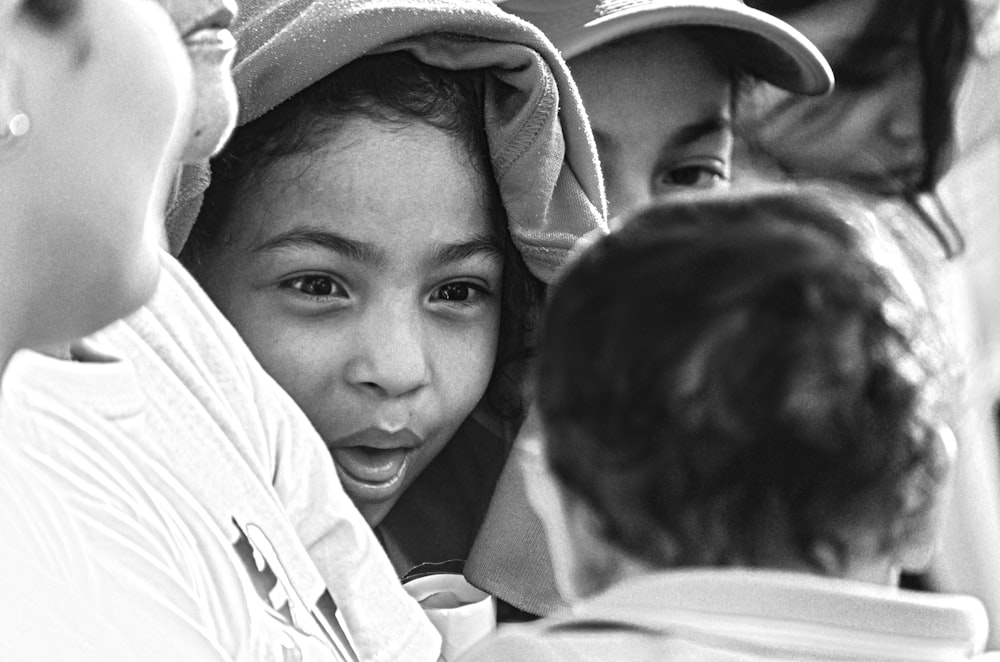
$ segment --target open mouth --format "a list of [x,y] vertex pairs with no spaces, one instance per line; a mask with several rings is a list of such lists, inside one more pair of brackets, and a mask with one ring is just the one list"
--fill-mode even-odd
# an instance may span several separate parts
[[408,449],[403,448],[381,449],[365,446],[354,446],[348,448],[332,449],[331,453],[336,463],[342,471],[358,482],[375,487],[379,486],[390,487],[400,480],[406,463]]
[[226,53],[233,51],[237,45],[234,37],[228,29],[205,28],[190,33],[185,37],[184,42],[185,46],[189,49],[211,50]]

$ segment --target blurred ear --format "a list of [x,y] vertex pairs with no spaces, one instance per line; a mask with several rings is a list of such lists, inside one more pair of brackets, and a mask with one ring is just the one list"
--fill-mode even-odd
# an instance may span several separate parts
[[572,578],[576,595],[584,597],[598,593],[623,580],[649,573],[654,570],[649,564],[635,558],[607,537],[604,521],[583,499],[567,492],[563,499],[569,535],[575,546],[573,574]]

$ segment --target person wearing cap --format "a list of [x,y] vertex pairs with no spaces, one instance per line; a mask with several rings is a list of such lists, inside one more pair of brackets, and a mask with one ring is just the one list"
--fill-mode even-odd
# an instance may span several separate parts
[[645,202],[686,189],[725,187],[732,178],[733,114],[746,79],[760,79],[797,94],[823,95],[832,89],[832,74],[824,58],[808,40],[785,22],[747,6],[740,0],[633,0],[622,2],[583,0],[506,0],[501,7],[541,28],[564,56],[578,85],[597,143],[612,217]]
[[[538,26],[563,54],[578,85],[597,144],[611,218],[652,200],[686,191],[727,187],[732,178],[733,116],[742,87],[757,78],[799,94],[823,95],[832,89],[832,75],[826,60],[806,38],[786,23],[735,0],[596,2],[589,0],[505,0],[501,8]],[[537,421],[530,414],[501,477],[490,510],[465,569],[470,582],[527,614],[544,615],[566,604],[556,589],[540,523],[527,503],[520,465],[536,463]]]
[[[171,244],[267,370],[308,414],[330,452],[322,458],[301,456],[279,466],[281,489],[297,495],[295,507],[323,512],[325,493],[300,489],[325,479],[335,466],[343,486],[377,534],[400,577],[444,567],[460,572],[521,419],[520,372],[545,283],[554,278],[579,236],[606,230],[604,197],[595,148],[576,89],[562,59],[539,30],[483,0],[401,0],[394,2],[319,0],[298,3],[245,2],[234,30],[239,46],[234,72],[243,112],[232,142],[210,166],[188,169],[170,222]],[[350,579],[359,555],[381,555],[367,546],[342,559],[332,553],[317,560],[325,574],[357,589],[353,595],[333,596],[343,611],[368,598],[362,581]],[[376,625],[362,624],[374,641]]]

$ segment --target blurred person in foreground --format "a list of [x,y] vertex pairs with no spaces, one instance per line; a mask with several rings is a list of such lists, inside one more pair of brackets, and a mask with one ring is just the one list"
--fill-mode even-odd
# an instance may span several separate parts
[[[833,83],[828,64],[812,44],[790,25],[735,0],[671,0],[597,3],[593,0],[506,0],[501,8],[540,27],[564,56],[579,90],[598,149],[611,219],[639,205],[694,190],[725,189],[739,173],[733,170],[733,129],[747,93],[766,80],[793,96],[827,94]],[[536,426],[530,415],[498,484],[497,491],[465,571],[471,582],[530,614],[546,614],[564,604],[556,590],[540,524],[527,505],[518,465],[534,456],[521,451],[532,444]]]
[[[192,65],[167,11],[152,0],[17,0],[0,4],[0,198],[6,213],[0,226],[3,279],[0,366],[4,374],[0,396],[0,594],[0,658],[7,660],[283,660],[292,649],[318,660],[338,660],[318,641],[275,618],[259,599],[235,552],[193,498],[162,465],[145,455],[126,452],[134,442],[128,422],[136,388],[121,360],[81,338],[135,309],[154,293],[160,270],[158,253],[169,185],[180,162],[193,150],[201,154],[206,135],[214,148],[228,134],[236,109],[230,103],[212,122],[200,118],[194,98]],[[213,56],[225,63],[229,51],[223,43]]]
[[955,441],[942,418],[943,387],[940,338],[932,318],[910,296],[909,275],[866,244],[864,213],[825,195],[776,190],[693,198],[643,209],[585,251],[556,284],[543,324],[537,378],[538,404],[545,432],[537,474],[528,479],[529,497],[545,523],[561,590],[575,602],[569,610],[529,625],[511,626],[472,650],[463,660],[915,660],[980,660],[988,625],[983,607],[972,597],[911,592],[896,588],[901,569],[917,569],[928,561]]

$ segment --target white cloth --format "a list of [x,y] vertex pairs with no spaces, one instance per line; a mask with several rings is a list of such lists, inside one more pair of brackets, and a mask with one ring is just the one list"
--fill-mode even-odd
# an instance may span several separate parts
[[322,631],[302,632],[273,613],[256,592],[239,558],[206,513],[166,470],[145,453],[143,415],[145,404],[128,363],[103,356],[99,362],[73,363],[22,350],[11,359],[3,382],[0,406],[0,437],[3,441],[4,484],[0,491],[0,515],[3,610],[0,614],[0,650],[5,661],[74,659],[281,662],[291,654],[310,662],[332,662],[338,659],[321,642]]
[[805,660],[887,662],[995,660],[994,655],[981,655],[988,629],[984,608],[976,599],[966,596],[920,593],[894,588],[798,573],[739,569],[669,570],[628,580],[562,614],[527,625],[503,626],[496,637],[480,644],[461,658],[461,662],[516,660],[520,662],[669,660],[673,662],[748,662]]
[[[129,387],[112,386],[110,380],[58,385],[70,391],[58,397],[79,399],[78,406],[97,406],[92,401],[115,389],[122,400],[107,404],[109,420],[114,418],[114,407],[131,408],[130,402],[142,401],[144,409],[131,441],[164,466],[203,507],[232,544],[252,547],[260,571],[254,581],[268,593],[277,608],[296,595],[310,609],[331,595],[363,661],[437,660],[441,640],[418,606],[402,589],[392,568],[363,518],[342,490],[329,454],[305,416],[258,364],[236,332],[176,260],[164,253],[161,279],[153,299],[138,312],[95,335],[90,342],[127,359],[136,375]],[[309,614],[295,614],[296,600],[289,601],[294,615],[305,621]]]
[[[157,544],[158,538],[144,534],[142,527],[150,521],[119,517],[121,502],[113,496],[117,483],[95,483],[82,476],[89,491],[67,491],[9,443],[0,443],[0,598],[0,659],[10,662],[52,662],[71,659],[82,662],[131,662],[138,659],[166,662],[175,658],[198,662],[222,662],[222,651],[206,636],[213,623],[201,621],[198,607],[205,605],[195,592],[185,590],[184,579],[204,579],[196,569],[175,564],[188,549],[177,555]],[[123,575],[135,568],[127,563],[119,573],[117,559],[110,555],[124,548],[113,541],[129,544],[128,560],[143,562],[146,573],[139,577]],[[240,628],[243,613],[235,604],[230,628],[245,634]],[[130,609],[119,615],[115,607],[126,603]],[[142,627],[155,621],[157,628]]]

